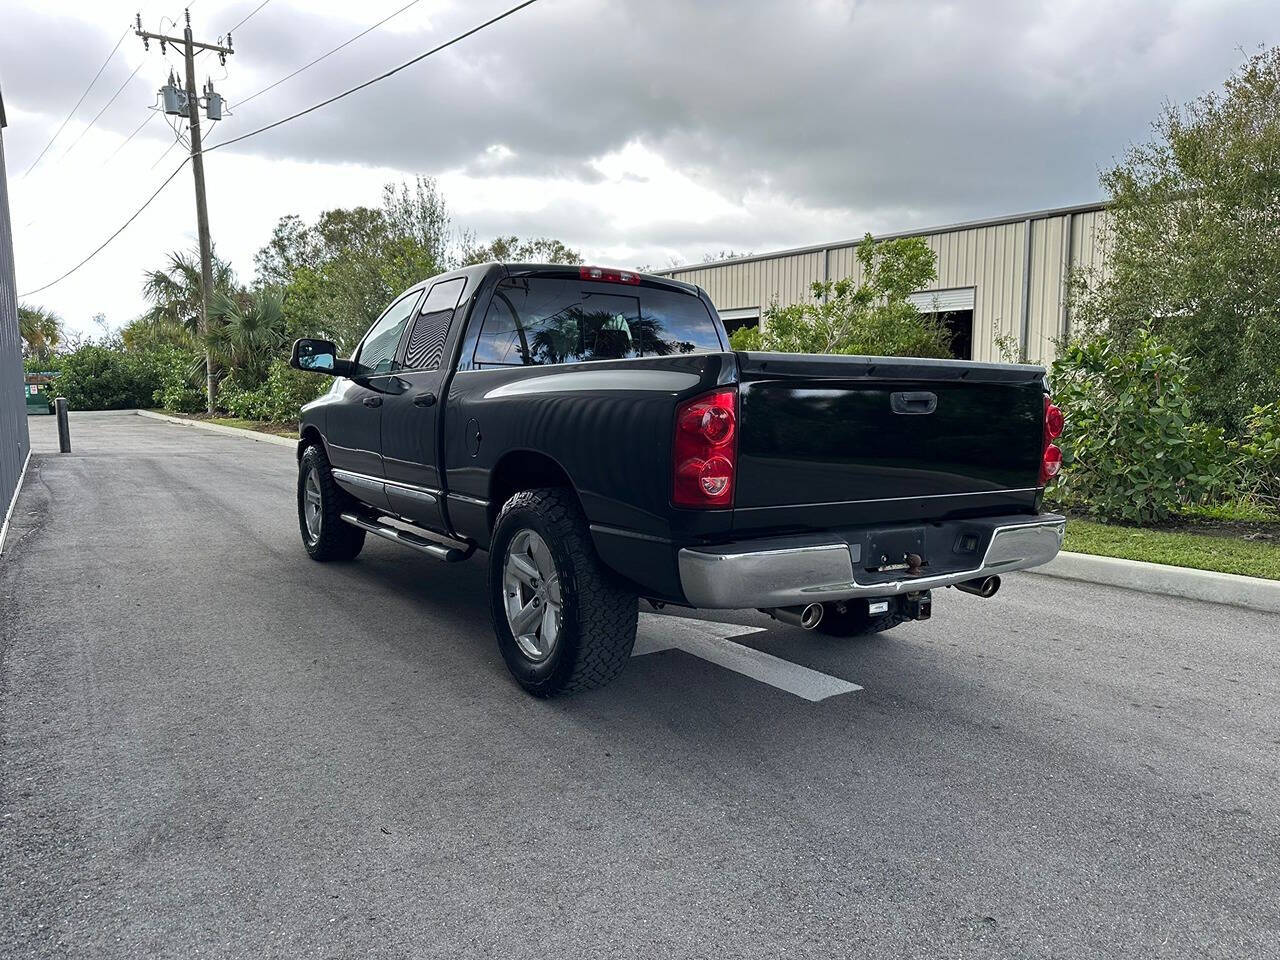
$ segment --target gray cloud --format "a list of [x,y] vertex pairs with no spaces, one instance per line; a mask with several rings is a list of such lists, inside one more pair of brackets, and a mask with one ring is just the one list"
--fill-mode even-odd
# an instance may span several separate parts
[[[738,214],[622,226],[590,196],[526,214],[487,208],[461,218],[482,239],[501,233],[552,235],[587,250],[635,250],[635,260],[662,264],[672,252],[696,260],[705,250],[773,248],[1092,199],[1098,195],[1097,173],[1145,130],[1163,100],[1184,101],[1218,84],[1249,50],[1280,41],[1273,5],[1245,0],[1113,0],[1092,5],[1048,0],[817,0],[807,3],[760,0],[545,0],[422,64],[330,107],[218,153],[387,167],[411,174],[462,170],[471,175],[598,183],[602,176],[592,161],[637,140],[695,181],[739,206]],[[434,15],[429,32],[378,31],[242,108],[238,102],[361,29],[278,0],[239,31],[226,77],[210,56],[200,58],[201,76],[212,74],[235,114],[207,136],[212,143],[246,132],[356,84],[499,11],[509,0],[464,1]],[[0,37],[0,76],[12,125],[4,133],[11,175],[23,169],[53,131],[123,28],[89,3],[79,20],[24,7],[6,11]],[[98,126],[125,135],[140,121],[167,69],[154,44],[146,65]],[[88,120],[143,55],[131,35],[79,114]],[[193,8],[198,30],[213,35],[246,14],[256,3]],[[245,187],[247,203],[270,207],[270,174]],[[152,139],[157,157],[171,134],[157,120],[138,139]],[[399,0],[380,0],[361,16],[369,24],[394,9]]]
[[[596,175],[586,161],[637,139],[657,150],[677,167],[732,198],[765,189],[814,207],[882,211],[930,221],[1073,201],[1096,196],[1096,172],[1141,133],[1163,98],[1184,99],[1216,84],[1240,58],[1239,48],[1275,39],[1276,27],[1259,4],[1219,4],[1216,10],[1158,2],[1111,3],[1061,22],[1059,3],[820,3],[811,8],[760,0],[691,4],[655,0],[645,3],[540,4],[435,58],[329,109],[235,147],[265,155],[376,163],[424,173],[462,167],[470,172],[588,179]],[[436,34],[373,36],[249,106],[226,134],[252,128],[377,71],[482,16],[470,4],[438,18]],[[335,26],[317,18],[283,31],[264,15],[253,47],[247,35],[240,47],[258,75],[274,76],[341,38]],[[513,153],[499,163],[486,162],[485,150],[499,143]]]

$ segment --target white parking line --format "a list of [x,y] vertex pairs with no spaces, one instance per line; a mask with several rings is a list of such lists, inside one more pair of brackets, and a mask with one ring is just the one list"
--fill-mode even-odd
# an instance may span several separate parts
[[763,631],[761,627],[748,627],[689,618],[663,616],[641,612],[633,657],[670,649],[678,649],[812,702],[863,689],[857,685],[841,679],[785,660],[729,640],[726,636],[738,636]]

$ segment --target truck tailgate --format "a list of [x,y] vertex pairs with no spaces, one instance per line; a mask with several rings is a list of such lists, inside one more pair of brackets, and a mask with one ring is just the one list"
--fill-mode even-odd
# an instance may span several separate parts
[[740,425],[734,529],[794,529],[889,524],[1035,510],[1042,448],[1043,368],[935,360],[740,353]]

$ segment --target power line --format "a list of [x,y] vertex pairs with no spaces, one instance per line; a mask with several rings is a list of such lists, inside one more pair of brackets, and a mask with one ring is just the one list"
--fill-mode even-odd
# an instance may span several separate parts
[[168,176],[150,196],[124,223],[85,258],[55,279],[44,285],[19,295],[24,298],[40,293],[59,283],[77,271],[91,261],[117,237],[153,202],[160,193],[177,175],[191,158],[187,156]]
[[149,111],[147,116],[119,146],[111,154],[104,163],[104,165],[109,162],[149,123],[154,120],[156,116],[161,114],[161,111],[153,108]]
[[260,4],[227,32],[228,35],[237,30],[245,23],[249,20],[268,4],[272,0],[263,0]]
[[525,0],[500,14],[389,70],[327,99],[295,113],[238,136],[204,148],[201,152],[206,153],[234,144],[287,123],[320,109],[392,76],[425,59],[465,39],[537,2],[537,0]]
[[144,61],[136,67],[129,76],[117,89],[103,106],[62,155],[60,159],[65,158],[96,123],[100,118],[137,74],[143,65]]
[[417,4],[421,0],[412,0],[410,2],[376,23],[320,56],[253,94],[235,103],[237,109],[315,65],[376,29],[395,17]]
[[[393,75],[465,39],[531,5],[538,0],[525,0],[500,14],[411,59],[388,71],[313,106],[250,132],[204,149],[199,153],[205,153],[243,140],[279,126],[319,109]],[[197,154],[193,152],[180,163],[138,209],[121,226],[80,262],[49,283],[19,295],[25,298],[42,292],[59,283],[87,264],[121,234],[155,199],[160,193]]]
[[107,66],[114,57],[125,37],[129,32],[129,28],[126,28],[105,60],[55,133],[32,163],[22,175],[23,178],[30,173],[39,163],[70,120],[74,115]]

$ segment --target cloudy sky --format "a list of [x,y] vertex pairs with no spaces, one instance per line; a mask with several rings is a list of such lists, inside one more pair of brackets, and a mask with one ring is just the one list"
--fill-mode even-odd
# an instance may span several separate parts
[[[596,263],[664,265],[724,249],[758,251],[1098,199],[1097,173],[1144,133],[1163,100],[1184,101],[1214,86],[1256,47],[1280,42],[1276,0],[811,0],[541,0],[533,6],[382,83],[292,123],[207,156],[211,227],[218,251],[250,280],[253,254],[284,213],[311,218],[328,207],[378,203],[382,183],[422,173],[438,178],[458,230],[560,237]],[[156,90],[181,59],[128,35],[85,100],[35,169],[24,175],[133,18],[137,5],[109,0],[3,0],[0,81],[8,122],[4,137],[20,293],[45,284],[86,255],[131,214],[182,159],[163,115],[147,120]],[[233,113],[205,137],[208,144],[254,129],[381,72],[509,7],[514,0],[421,0],[357,42],[240,108],[236,104],[395,11],[409,0],[272,0],[234,33],[235,54],[223,69],[210,54],[198,59],[199,83],[211,76]],[[93,263],[29,301],[55,308],[73,330],[90,331],[97,311],[118,327],[141,311],[140,275],[170,250],[194,245],[194,198],[189,168]],[[189,7],[198,38],[215,39],[257,7],[260,0],[196,0]],[[152,0],[141,5],[144,27],[172,30],[180,5]]]

